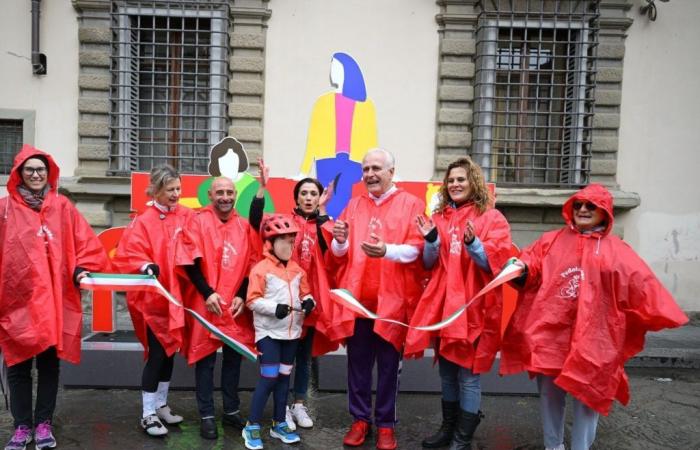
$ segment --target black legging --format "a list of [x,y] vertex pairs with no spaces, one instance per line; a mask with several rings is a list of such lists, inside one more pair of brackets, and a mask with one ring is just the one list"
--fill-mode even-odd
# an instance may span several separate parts
[[156,392],[158,387],[159,382],[170,382],[173,370],[174,356],[168,357],[163,347],[149,328],[147,328],[147,335],[149,351],[148,352],[148,358],[142,374],[142,390],[148,392]]
[[[60,366],[55,347],[51,347],[43,352],[22,362],[9,367],[7,372],[10,395],[10,406],[15,428],[20,425],[24,425],[30,428],[35,424],[41,423],[47,420],[52,420],[56,404]],[[34,424],[32,418],[32,367],[35,357],[38,375],[36,403],[34,413]]]

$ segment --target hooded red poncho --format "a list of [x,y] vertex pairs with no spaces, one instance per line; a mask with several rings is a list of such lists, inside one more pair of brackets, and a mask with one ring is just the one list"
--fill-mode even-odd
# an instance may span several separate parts
[[[330,283],[322,250],[318,242],[318,235],[316,219],[307,219],[295,212],[293,216],[300,230],[296,237],[294,252],[292,257],[302,268],[306,272],[316,306],[312,312],[304,321],[304,328],[311,327],[315,328],[316,333],[313,339],[312,356],[318,356],[337,349],[339,345],[337,335],[331,325],[330,313],[333,307],[330,297]],[[331,221],[327,221],[321,227],[325,242],[329,245],[332,239],[332,229],[333,225]]]
[[[420,257],[412,263],[404,264],[383,258],[369,258],[361,248],[361,242],[370,240],[370,233],[376,233],[384,243],[401,244],[410,244],[422,250],[424,240],[415,226],[415,217],[424,213],[425,206],[422,200],[398,188],[378,205],[367,193],[351,199],[339,218],[349,224],[349,240],[350,246],[346,255],[339,258],[335,257],[330,249],[326,254],[334,268],[338,266],[337,279],[337,287],[349,290],[355,298],[361,299],[366,269],[377,271],[378,283],[376,313],[382,317],[400,321],[405,323],[409,322],[422,290],[421,282],[422,268]],[[332,315],[332,326],[338,338],[346,338],[353,335],[356,315],[352,310],[335,304]],[[402,352],[407,331],[406,327],[381,321],[375,321],[373,331],[393,345],[397,351]]]
[[[528,266],[528,278],[503,341],[500,369],[502,374],[511,374],[526,370],[533,374],[542,374],[554,377],[555,384],[591,408],[603,414],[608,414],[614,398],[626,405],[630,399],[628,379],[624,370],[625,362],[643,349],[645,332],[675,327],[685,324],[688,319],[650,269],[630,247],[616,236],[610,234],[613,224],[613,204],[611,195],[602,185],[592,184],[575,194],[564,204],[562,212],[567,227],[547,233],[523,251],[521,258]],[[586,234],[579,232],[573,224],[573,201],[588,201],[603,209],[607,216],[604,229]]]
[[[0,346],[8,366],[12,366],[55,346],[59,358],[77,364],[80,360],[82,322],[81,291],[73,284],[73,272],[78,266],[91,271],[106,271],[109,266],[107,255],[90,226],[69,200],[57,192],[59,169],[51,156],[29,145],[24,145],[15,160],[7,185],[9,195],[0,200]],[[39,154],[47,160],[49,189],[39,212],[27,206],[17,188],[23,181],[19,169],[26,160]]]
[[[158,265],[160,270],[159,281],[175,298],[181,301],[179,285],[175,271],[176,267],[176,249],[179,236],[193,212],[188,208],[178,205],[173,212],[163,213],[151,204],[141,215],[133,219],[125,231],[119,243],[113,263],[122,273],[140,273],[145,264],[154,263]],[[127,303],[136,334],[144,349],[146,358],[148,354],[147,327],[153,332],[169,357],[181,348],[183,343],[184,311],[181,307],[172,304],[163,296],[155,292],[133,291],[127,293]]]
[[[221,317],[206,310],[205,301],[186,276],[181,280],[184,304],[198,313],[226,334],[255,350],[252,314],[246,307],[238,317],[233,318],[228,310],[242,283],[259,257],[260,251],[259,245],[255,245],[259,240],[256,234],[247,221],[239,216],[235,211],[225,223],[219,219],[211,204],[193,215],[187,224],[185,232],[181,234],[183,240],[188,241],[183,245],[178,245],[177,265],[192,265],[196,258],[201,258],[201,270],[207,282],[221,297],[226,303]],[[189,314],[186,317],[186,336],[182,350],[189,364],[193,364],[212,353],[223,345],[222,341],[207,330]]]
[[[504,216],[497,209],[489,209],[481,214],[473,204],[465,204],[456,209],[449,206],[432,217],[440,238],[439,260],[433,270],[430,281],[416,308],[411,326],[425,326],[445,319],[461,307],[489,282],[511,256],[510,228]],[[440,337],[438,353],[445,358],[476,373],[488,372],[499,348],[502,305],[501,289],[497,289],[476,300],[452,325],[435,332],[429,332],[410,329],[407,335],[405,353],[408,358],[420,357],[430,342],[430,337]],[[482,243],[490,266],[490,273],[480,268],[470,257],[463,244],[463,236],[466,225],[471,219],[476,233]]]

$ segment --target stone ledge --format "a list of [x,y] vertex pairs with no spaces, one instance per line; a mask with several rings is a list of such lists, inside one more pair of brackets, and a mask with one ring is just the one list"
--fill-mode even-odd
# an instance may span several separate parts
[[[496,187],[497,205],[502,206],[519,206],[542,207],[561,207],[569,197],[575,193],[578,189],[555,189],[533,188],[510,188]],[[610,189],[614,199],[614,207],[617,209],[627,210],[639,206],[641,202],[639,194],[633,192],[629,192]]]

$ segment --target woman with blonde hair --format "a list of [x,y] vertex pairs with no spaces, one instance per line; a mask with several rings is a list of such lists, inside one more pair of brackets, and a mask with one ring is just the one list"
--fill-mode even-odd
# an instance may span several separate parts
[[[156,276],[162,285],[178,298],[179,292],[176,274],[175,242],[193,211],[178,204],[181,193],[180,174],[168,164],[152,168],[147,194],[154,199],[144,213],[134,219],[127,228],[119,244],[114,264],[122,273],[142,273]],[[137,337],[143,345],[147,357],[142,376],[142,391],[143,407],[141,425],[145,432],[152,436],[164,436],[168,431],[162,422],[171,425],[179,424],[184,418],[172,412],[167,404],[167,396],[173,368],[174,353],[180,349],[183,343],[184,314],[183,309],[171,304],[160,294],[142,291],[127,293],[127,303]]]
[[[425,269],[432,270],[431,278],[417,306],[411,322],[411,326],[423,326],[443,320],[460,308],[490,281],[508,259],[511,246],[510,228],[504,216],[496,209],[480,168],[468,156],[456,160],[449,165],[440,192],[440,201],[431,220],[418,215],[416,223],[425,240],[423,259]],[[442,404],[443,422],[439,430],[422,442],[423,447],[430,448],[442,447],[452,443],[451,449],[470,449],[472,436],[482,417],[480,410],[481,387],[479,374],[490,369],[500,342],[501,297],[497,290],[478,299],[454,322],[441,330],[429,332],[410,329],[406,339],[405,356],[414,358],[421,357],[433,339],[433,346],[438,357],[442,389]]]

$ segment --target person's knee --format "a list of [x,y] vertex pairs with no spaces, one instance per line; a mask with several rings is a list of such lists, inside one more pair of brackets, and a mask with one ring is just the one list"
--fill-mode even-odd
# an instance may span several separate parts
[[283,376],[288,376],[292,373],[293,365],[287,364],[280,364],[279,367],[279,374]]
[[280,364],[260,364],[260,374],[262,378],[271,380],[275,380],[278,378],[280,371]]

